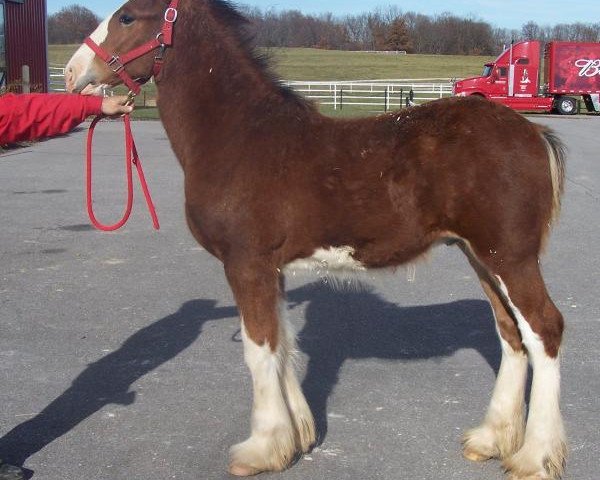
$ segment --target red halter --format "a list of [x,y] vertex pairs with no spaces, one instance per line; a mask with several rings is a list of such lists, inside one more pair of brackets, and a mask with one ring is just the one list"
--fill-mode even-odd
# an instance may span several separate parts
[[178,12],[177,8],[179,0],[171,0],[169,7],[165,10],[164,17],[164,22],[161,31],[157,34],[155,38],[132,50],[122,55],[112,55],[108,53],[97,44],[89,37],[85,39],[84,43],[90,47],[111,69],[114,73],[118,75],[126,86],[136,95],[140,92],[142,84],[146,82],[150,77],[140,82],[140,79],[134,80],[125,70],[125,66],[132,61],[158,48],[160,49],[155,58],[152,76],[158,75],[163,63],[163,54],[166,47],[171,46],[173,42],[173,28],[178,16]]
[[[125,70],[125,66],[132,61],[156,49],[160,49],[155,57],[152,76],[158,75],[162,66],[164,50],[173,43],[173,28],[178,16],[178,0],[171,0],[169,7],[165,10],[164,21],[161,31],[151,40],[123,55],[110,55],[89,37],[84,41],[121,79],[135,96],[140,92],[142,84],[150,78],[134,80]],[[155,229],[159,229],[159,225],[155,210],[146,182],[131,131],[129,115],[124,116],[126,139],[126,167],[128,192],[127,203],[122,219],[114,225],[103,225],[96,218],[93,210],[92,189],[92,139],[95,126],[101,120],[102,116],[98,116],[91,124],[88,135],[86,173],[87,195],[87,204],[89,217],[96,228],[106,231],[112,231],[118,229],[126,223],[131,212],[133,200],[132,165],[136,167],[143,191],[153,222]]]

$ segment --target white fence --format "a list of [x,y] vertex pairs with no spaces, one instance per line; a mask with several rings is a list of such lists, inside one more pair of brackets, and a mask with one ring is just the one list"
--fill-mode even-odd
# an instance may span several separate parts
[[62,92],[66,91],[65,86],[65,81],[64,77],[65,73],[65,68],[61,66],[53,65],[49,65],[49,90],[52,92]]
[[433,79],[369,80],[361,81],[288,81],[284,84],[323,105],[332,106],[334,110],[357,106],[368,107],[374,110],[385,111],[397,109],[409,105],[418,104],[452,95],[452,79],[446,78],[437,78]]
[[[329,106],[336,110],[354,107],[362,107],[376,111],[385,111],[398,109],[410,105],[418,104],[452,95],[452,78],[433,78],[431,79],[392,79],[348,81],[283,81],[284,84],[307,97],[314,100],[323,105]],[[65,92],[64,76],[65,70],[64,66],[50,65],[49,70],[49,91],[60,92]]]
[[[66,92],[65,83],[65,67],[56,65],[49,65],[49,91],[54,92]],[[112,96],[112,91],[108,90],[104,93]],[[150,79],[149,83],[153,83],[153,79]]]

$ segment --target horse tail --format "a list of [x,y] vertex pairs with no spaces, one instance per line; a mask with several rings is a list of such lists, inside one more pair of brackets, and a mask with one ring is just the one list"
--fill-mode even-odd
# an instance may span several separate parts
[[546,127],[538,126],[541,135],[547,149],[553,193],[553,202],[550,223],[556,222],[559,216],[561,208],[561,201],[564,190],[565,179],[566,147],[554,131]]

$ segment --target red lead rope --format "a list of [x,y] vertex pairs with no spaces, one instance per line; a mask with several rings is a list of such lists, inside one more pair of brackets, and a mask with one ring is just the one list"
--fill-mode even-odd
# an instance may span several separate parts
[[89,217],[93,225],[98,229],[104,231],[115,231],[122,227],[128,220],[132,210],[133,200],[133,184],[132,165],[135,165],[140,182],[153,223],[154,228],[157,230],[160,228],[155,208],[153,204],[133,137],[131,129],[130,116],[127,114],[123,116],[125,131],[125,141],[126,155],[125,162],[127,181],[127,204],[123,216],[120,221],[112,225],[105,225],[99,222],[96,217],[93,210],[92,185],[92,150],[94,129],[98,122],[105,117],[99,116],[92,121],[88,132],[87,145],[86,172],[87,198],[87,208]]

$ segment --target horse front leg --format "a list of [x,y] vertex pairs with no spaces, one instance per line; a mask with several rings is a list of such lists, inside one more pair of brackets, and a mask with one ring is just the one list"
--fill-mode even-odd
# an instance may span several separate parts
[[228,280],[235,296],[240,313],[245,362],[250,370],[253,382],[253,405],[251,423],[251,435],[247,440],[232,447],[229,472],[239,476],[253,475],[265,471],[280,471],[288,466],[297,453],[297,444],[304,451],[314,440],[314,423],[293,371],[290,358],[294,347],[294,337],[286,331],[286,324],[278,319],[281,297],[278,271],[266,262],[251,263],[246,260],[239,263],[229,262],[225,267]]

